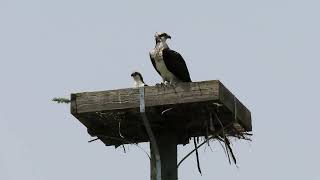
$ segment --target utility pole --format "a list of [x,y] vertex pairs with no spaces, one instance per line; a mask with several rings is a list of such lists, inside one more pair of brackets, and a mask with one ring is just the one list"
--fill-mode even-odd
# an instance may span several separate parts
[[[177,142],[176,135],[172,132],[163,132],[155,137],[159,148],[159,150],[161,161],[161,180],[176,180],[178,179],[177,158]],[[150,168],[151,172],[151,180],[156,180],[157,171],[156,168],[156,161],[153,150],[152,151],[151,144],[150,143],[151,156],[151,160],[150,164],[151,164]]]

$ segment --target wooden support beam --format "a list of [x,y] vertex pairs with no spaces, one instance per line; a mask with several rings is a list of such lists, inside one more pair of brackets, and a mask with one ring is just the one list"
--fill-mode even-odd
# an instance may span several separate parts
[[[174,132],[164,131],[162,132],[156,136],[158,146],[160,154],[161,164],[161,180],[176,180],[178,179],[177,158],[177,136]],[[156,167],[156,160],[152,149],[150,145],[151,159],[151,164],[150,168],[151,172],[151,180],[156,180],[156,172],[157,174]]]

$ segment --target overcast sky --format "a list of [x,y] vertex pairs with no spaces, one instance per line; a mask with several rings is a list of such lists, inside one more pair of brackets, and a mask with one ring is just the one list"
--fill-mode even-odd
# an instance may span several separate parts
[[[251,110],[253,123],[253,142],[234,141],[233,145],[239,164],[239,168],[229,164],[226,157],[218,143],[213,143],[213,153],[209,148],[199,150],[203,176],[198,174],[194,157],[187,160],[179,169],[179,179],[188,180],[201,179],[205,180],[222,179],[255,180],[285,179],[298,180],[302,179],[320,180],[320,145],[319,134],[320,120],[319,116],[320,66],[320,1],[277,0],[261,1],[254,0],[216,1],[147,1],[65,0],[46,1],[42,0],[0,0],[0,180],[43,180],[72,179],[83,180],[130,179],[149,180],[149,162],[147,156],[135,146],[128,147],[128,152],[124,153],[121,148],[105,147],[102,142],[86,143],[92,138],[86,133],[86,128],[70,114],[69,105],[63,105],[50,102],[53,97],[69,97],[70,93],[124,88],[132,86],[131,71],[136,70],[143,72],[146,83],[153,84],[161,80],[150,62],[148,52],[154,45],[154,32],[163,30],[172,36],[169,46],[182,54],[186,61],[193,81],[219,79]],[[185,147],[179,147],[179,160],[191,149],[192,145]],[[141,145],[148,151],[148,144]]]

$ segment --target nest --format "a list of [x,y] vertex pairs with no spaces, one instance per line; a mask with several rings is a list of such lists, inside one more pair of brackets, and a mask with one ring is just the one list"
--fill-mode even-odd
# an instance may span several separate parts
[[[210,142],[217,140],[223,146],[229,162],[236,164],[237,161],[231,146],[230,138],[241,139],[251,141],[250,137],[252,134],[248,133],[244,127],[238,122],[234,115],[229,113],[224,107],[216,104],[211,104],[211,107],[204,103],[201,107],[198,103],[196,106],[181,107],[169,106],[155,107],[147,110],[147,114],[154,133],[158,134],[164,131],[174,131],[178,137],[178,141],[177,144],[188,144],[192,138],[195,148],[182,159],[178,164],[178,168],[183,161],[189,157],[192,153],[196,153],[198,157],[198,149],[204,145],[210,146]],[[90,142],[99,139],[107,145],[114,145],[116,148],[122,145],[125,153],[125,144],[133,145],[137,146],[146,153],[137,143],[150,141],[145,129],[145,127],[142,122],[140,113],[137,109],[133,109],[129,111],[96,112],[95,116],[91,117],[92,122],[95,126],[87,129],[90,135],[98,137]],[[199,172],[201,173],[200,163],[197,157],[197,163]]]

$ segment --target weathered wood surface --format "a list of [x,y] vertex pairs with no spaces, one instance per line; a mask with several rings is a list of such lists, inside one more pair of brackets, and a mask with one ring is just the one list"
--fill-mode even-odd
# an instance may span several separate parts
[[[165,86],[151,86],[145,88],[145,105],[151,107],[149,106],[154,106],[198,102],[217,100],[219,99],[219,81],[206,81],[199,83],[182,83],[175,87]],[[76,113],[82,113],[87,112],[116,110],[134,108],[139,108],[139,89],[135,88],[130,88],[128,89],[123,89],[106,91],[94,92],[88,92],[75,94],[76,96]]]
[[[176,86],[151,86],[145,87],[145,100],[146,110],[149,120],[154,131],[172,130],[176,132],[178,137],[178,143],[186,144],[189,137],[208,135],[208,130],[204,127],[208,127],[211,112],[217,111],[217,107],[212,103],[220,103],[222,106],[218,109],[219,116],[223,124],[236,123],[245,131],[251,131],[251,115],[249,110],[220,82],[216,80],[208,81],[186,83],[181,83]],[[107,145],[115,145],[144,142],[148,141],[139,111],[139,89],[135,88],[93,92],[76,93],[71,95],[71,113],[85,125],[88,129],[88,133],[93,136],[97,136]],[[214,122],[211,130],[219,127],[218,123]]]

